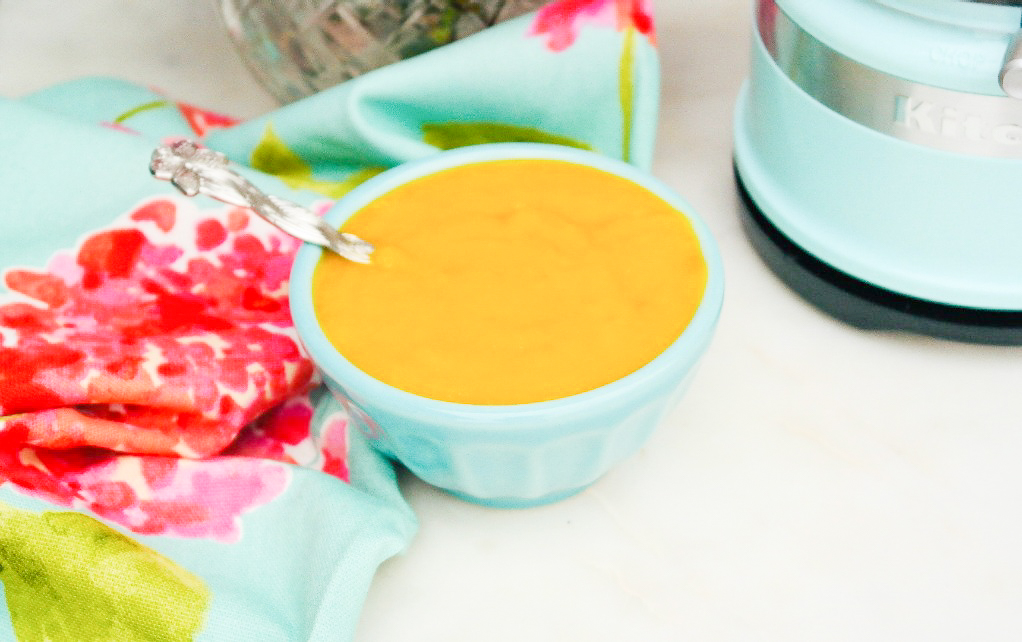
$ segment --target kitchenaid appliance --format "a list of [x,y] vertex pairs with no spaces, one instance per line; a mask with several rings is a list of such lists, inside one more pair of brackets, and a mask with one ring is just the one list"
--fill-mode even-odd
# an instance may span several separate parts
[[739,189],[747,205],[744,223],[751,242],[766,262],[790,287],[828,313],[860,327],[902,330],[983,343],[1022,344],[1022,196],[1016,191],[1022,179],[1022,1],[951,0],[757,0],[750,76],[736,107],[734,160]]

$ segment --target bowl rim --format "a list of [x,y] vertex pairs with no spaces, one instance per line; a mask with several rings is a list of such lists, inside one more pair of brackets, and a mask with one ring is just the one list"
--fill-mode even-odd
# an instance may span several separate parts
[[417,418],[426,413],[447,424],[470,424],[474,429],[481,423],[498,424],[502,422],[526,420],[540,427],[544,419],[582,408],[591,413],[615,407],[617,399],[630,396],[647,387],[667,370],[686,372],[692,369],[710,343],[722,308],[724,285],[723,265],[717,244],[708,227],[686,200],[653,175],[623,161],[591,151],[547,143],[512,143],[485,143],[443,151],[393,167],[363,182],[338,200],[323,217],[333,225],[339,226],[356,212],[379,196],[411,180],[453,167],[480,162],[527,159],[560,160],[589,166],[623,177],[654,193],[686,217],[695,233],[707,265],[707,281],[703,295],[694,315],[679,337],[651,361],[624,377],[590,390],[556,399],[516,404],[495,405],[469,404],[433,399],[405,391],[379,380],[358,368],[337,351],[316,322],[310,287],[292,287],[297,283],[310,283],[313,272],[325,249],[304,242],[296,254],[289,279],[289,304],[294,327],[310,358],[319,370],[344,388],[351,398],[373,398],[373,404],[407,415],[412,407]]

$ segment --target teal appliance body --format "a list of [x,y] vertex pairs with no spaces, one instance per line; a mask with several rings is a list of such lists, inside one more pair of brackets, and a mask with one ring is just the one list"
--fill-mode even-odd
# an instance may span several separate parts
[[757,0],[750,72],[735,109],[734,163],[739,189],[746,203],[744,224],[751,242],[767,263],[790,287],[830,314],[860,327],[912,331],[961,340],[1000,344],[1022,344],[1022,112],[1022,1],[1008,2],[953,0]]

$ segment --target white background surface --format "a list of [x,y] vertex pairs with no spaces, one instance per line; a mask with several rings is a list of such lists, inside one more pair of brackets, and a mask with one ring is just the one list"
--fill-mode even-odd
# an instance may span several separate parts
[[[826,317],[790,293],[757,259],[740,230],[730,164],[732,108],[746,69],[752,0],[660,0],[656,6],[663,75],[662,114],[654,173],[685,196],[708,222],[720,243],[727,271],[727,294],[719,332],[685,401],[639,453],[578,497],[539,509],[503,511],[471,506],[407,478],[404,489],[422,524],[408,553],[385,564],[370,589],[357,642],[690,640],[695,641],[1005,641],[1022,639],[1022,350],[862,332]],[[274,104],[246,73],[222,31],[212,0],[0,0],[0,95],[11,97],[81,75],[106,74],[161,88],[176,98],[243,117],[268,111]]]

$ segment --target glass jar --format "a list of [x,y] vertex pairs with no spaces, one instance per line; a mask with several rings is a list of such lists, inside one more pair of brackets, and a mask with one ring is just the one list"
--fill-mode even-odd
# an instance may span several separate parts
[[258,80],[282,103],[294,101],[376,68],[410,57],[475,33],[504,20],[523,14],[545,4],[546,0],[218,0],[229,33],[244,60]]

